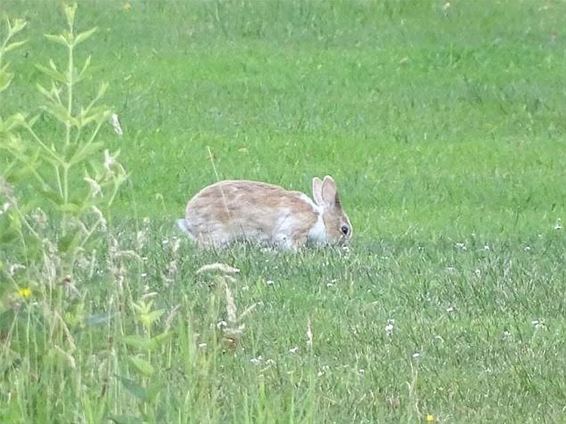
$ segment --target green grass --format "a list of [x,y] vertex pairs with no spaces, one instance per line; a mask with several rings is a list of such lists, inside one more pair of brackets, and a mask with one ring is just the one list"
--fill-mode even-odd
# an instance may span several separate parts
[[[78,7],[79,28],[100,27],[94,38],[83,45],[81,58],[93,54],[95,80],[85,82],[85,97],[100,79],[111,82],[106,101],[114,105],[126,132],[120,140],[106,127],[102,140],[121,151],[121,159],[132,176],[114,211],[110,235],[119,239],[118,252],[107,248],[102,234],[92,273],[86,265],[73,271],[77,293],[42,283],[48,269],[37,267],[33,294],[1,331],[0,422],[27,422],[140,422],[141,415],[154,422],[423,422],[429,413],[439,422],[564,422],[566,418],[565,230],[566,216],[566,140],[564,76],[566,72],[566,3],[558,1],[455,1],[444,11],[444,2],[427,0],[333,1],[133,1],[128,11],[121,1],[88,1]],[[209,145],[221,178],[256,178],[308,192],[311,176],[330,174],[336,178],[356,236],[349,252],[309,251],[297,255],[268,252],[242,245],[219,253],[199,253],[184,238],[175,252],[173,224],[191,195],[216,179],[207,151]],[[63,55],[59,46],[46,43],[41,34],[58,32],[64,23],[58,2],[11,0],[0,5],[0,14],[27,17],[29,43],[11,56],[15,85],[2,96],[0,114],[35,109],[38,97],[34,85],[45,78],[32,66]],[[231,287],[239,313],[255,303],[235,347],[227,344],[216,324],[228,319],[223,279],[195,273],[202,265],[219,261],[241,269]],[[147,294],[164,314],[148,327],[136,307]],[[149,349],[148,331],[170,335]],[[53,123],[42,114],[37,127],[49,134]],[[34,194],[23,184],[20,195],[33,206]],[[2,246],[1,257],[6,264],[15,259]],[[143,245],[135,242],[138,230],[149,238]],[[118,253],[134,249],[140,260]],[[308,321],[312,329],[312,348],[307,342]],[[384,329],[394,319],[391,336]]]

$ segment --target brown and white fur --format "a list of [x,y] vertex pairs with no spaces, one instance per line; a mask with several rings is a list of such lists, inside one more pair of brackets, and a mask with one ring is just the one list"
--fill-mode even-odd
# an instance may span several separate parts
[[178,226],[201,247],[224,247],[236,241],[248,241],[271,245],[281,248],[295,250],[309,243],[317,245],[336,244],[342,245],[349,241],[352,235],[352,227],[348,218],[342,209],[335,181],[328,175],[322,180],[316,177],[312,181],[312,187],[314,202],[305,194],[297,191],[290,191],[281,187],[261,182],[240,180],[222,181],[204,188],[187,203],[185,218],[177,221]]

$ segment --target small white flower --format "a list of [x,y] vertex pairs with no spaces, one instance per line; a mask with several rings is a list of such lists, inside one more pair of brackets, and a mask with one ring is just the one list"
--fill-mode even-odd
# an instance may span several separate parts
[[256,358],[251,358],[250,361],[252,364],[257,365],[261,363],[263,359],[261,355]]
[[481,270],[479,269],[475,269],[474,272],[477,278],[478,276],[478,278],[481,277]]
[[385,331],[387,336],[392,336],[394,330],[394,326],[395,320],[393,319],[388,319],[385,327]]
[[484,244],[483,250],[486,251],[490,251],[491,249],[489,245],[487,243],[485,246]]
[[561,230],[562,228],[561,220],[562,219],[558,218],[554,226],[554,229],[557,230]]
[[317,376],[320,377],[328,372],[330,368],[328,365],[323,365],[321,369],[321,370],[318,371]]
[[446,310],[447,313],[452,313],[456,311],[454,310],[456,310],[454,306],[450,305],[452,306],[449,306]]
[[467,250],[467,248],[465,244],[466,243],[459,242],[455,244],[455,247],[460,250],[465,251]]
[[201,349],[203,349],[207,347],[207,343],[200,343],[199,345],[198,343],[198,348]]
[[274,281],[270,280],[267,280],[266,283],[266,285],[270,286],[274,285]]
[[420,358],[421,355],[420,352],[416,352],[412,354],[412,358],[416,360]]
[[173,242],[171,248],[172,253],[176,253],[178,250],[180,246],[180,239],[174,236],[173,237]]
[[525,246],[524,249],[525,252],[529,252],[531,249],[531,247],[529,246]]
[[120,124],[118,116],[116,113],[112,113],[111,117],[110,118],[110,122],[112,126],[114,131],[118,136],[122,136],[123,135],[123,131]]
[[294,347],[290,349],[289,348],[289,352],[293,354],[297,353],[299,349],[298,346],[296,346]]
[[536,319],[538,320],[532,320],[532,322],[531,322],[535,329],[537,330],[546,328],[546,326],[544,320],[540,320]]

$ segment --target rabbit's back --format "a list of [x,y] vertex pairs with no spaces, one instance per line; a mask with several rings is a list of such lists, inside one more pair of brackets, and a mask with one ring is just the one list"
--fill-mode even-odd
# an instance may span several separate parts
[[186,208],[185,229],[195,240],[205,245],[225,245],[237,240],[248,240],[266,243],[284,244],[298,233],[307,232],[315,225],[318,219],[317,207],[311,199],[303,193],[285,190],[281,187],[261,182],[247,181],[223,181],[204,188],[189,201]]

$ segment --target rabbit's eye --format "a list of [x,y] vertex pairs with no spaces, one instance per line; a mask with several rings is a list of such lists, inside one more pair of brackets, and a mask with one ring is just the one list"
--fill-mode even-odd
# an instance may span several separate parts
[[341,230],[341,231],[344,235],[348,235],[349,231],[349,229],[347,225],[342,225]]

